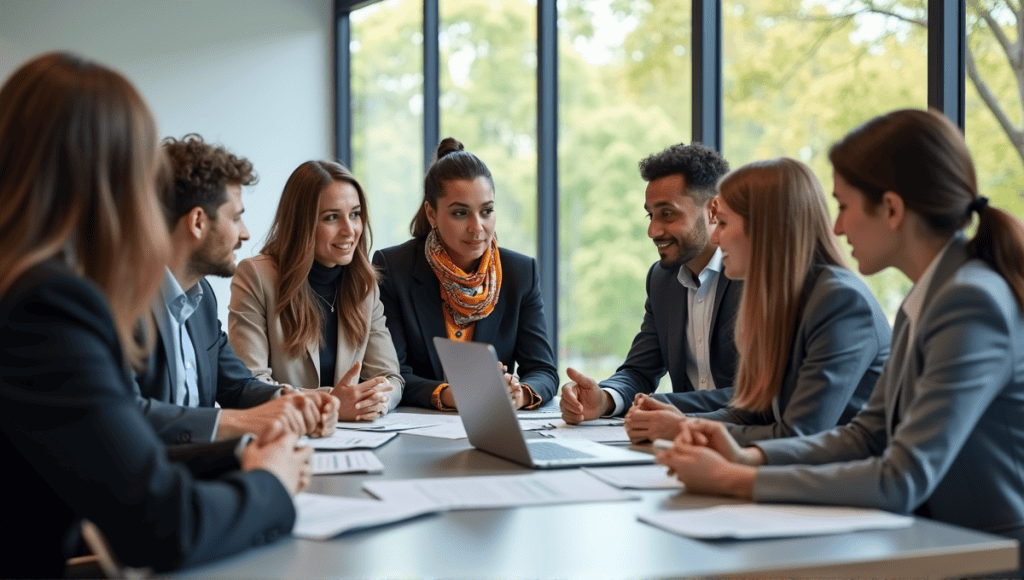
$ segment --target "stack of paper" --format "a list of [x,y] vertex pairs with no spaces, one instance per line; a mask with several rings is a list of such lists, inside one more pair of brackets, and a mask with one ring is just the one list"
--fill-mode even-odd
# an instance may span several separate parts
[[501,508],[566,503],[633,500],[637,497],[616,489],[578,469],[524,475],[467,477],[363,482],[363,489],[383,500],[412,502],[424,505],[438,505],[450,509],[472,509]]
[[300,439],[299,445],[310,445],[317,449],[328,449],[337,450],[344,449],[375,448],[395,437],[397,433],[360,432],[344,430],[337,430],[332,436],[320,438],[305,438]]
[[379,473],[383,471],[383,465],[373,452],[367,451],[342,451],[340,452],[330,452],[314,453],[312,460],[312,471],[314,475],[364,472],[369,473]]
[[344,429],[366,431],[400,431],[449,423],[453,421],[459,422],[459,417],[450,415],[396,412],[392,412],[371,422],[341,422],[337,423],[338,428]]
[[621,425],[609,426],[566,426],[540,432],[543,435],[555,438],[565,438],[584,439],[597,442],[609,444],[627,444],[630,442],[625,430]]
[[747,504],[743,505],[720,506],[706,509],[671,511],[638,516],[640,520],[669,532],[689,537],[705,539],[722,538],[747,539],[814,535],[842,533],[866,529],[887,529],[908,527],[914,522],[912,517],[902,516],[879,510],[858,508],[797,505],[765,505]]
[[341,497],[302,493],[293,498],[297,514],[296,523],[292,532],[294,536],[307,539],[326,540],[345,532],[377,526],[404,520],[439,510],[438,506],[422,502],[382,501]]

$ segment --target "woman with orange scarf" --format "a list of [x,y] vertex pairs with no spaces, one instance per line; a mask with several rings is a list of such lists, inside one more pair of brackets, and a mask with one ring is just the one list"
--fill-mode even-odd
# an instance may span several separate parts
[[380,296],[405,382],[402,403],[445,410],[454,410],[454,402],[431,338],[437,336],[492,344],[506,369],[505,379],[516,408],[535,408],[554,397],[558,379],[545,324],[536,259],[498,247],[494,231],[495,221],[493,180],[487,166],[450,136],[439,144],[425,180],[424,202],[411,225],[412,241],[376,252],[372,263],[381,271]]

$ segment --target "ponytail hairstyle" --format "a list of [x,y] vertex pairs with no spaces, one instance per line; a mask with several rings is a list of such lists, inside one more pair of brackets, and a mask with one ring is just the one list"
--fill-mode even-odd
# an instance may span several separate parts
[[788,157],[748,164],[724,176],[718,184],[718,197],[743,220],[743,229],[750,241],[750,261],[739,308],[736,336],[738,362],[732,406],[755,412],[767,412],[780,388],[794,335],[805,288],[818,266],[827,265],[846,267],[831,229],[825,197],[819,181],[805,164]]
[[974,165],[960,129],[936,110],[903,109],[876,117],[852,131],[830,149],[829,158],[836,173],[864,195],[867,211],[875,211],[885,192],[892,191],[901,197],[907,209],[919,215],[934,235],[948,238],[969,225],[974,211],[979,215],[978,231],[967,247],[969,257],[984,260],[1005,279],[1015,295],[1019,308],[1024,309],[1024,224],[1004,210],[988,206],[987,198],[979,197]]
[[487,166],[475,155],[465,150],[461,142],[452,137],[445,137],[437,147],[433,161],[427,172],[424,182],[424,199],[410,225],[410,233],[415,238],[426,237],[431,228],[426,212],[425,204],[436,210],[438,199],[444,196],[444,184],[450,181],[463,180],[472,181],[480,177],[485,177],[494,191],[493,177]]
[[346,167],[334,161],[306,161],[295,169],[286,182],[266,243],[261,253],[273,258],[278,270],[276,315],[280,318],[285,339],[284,349],[292,357],[300,358],[310,344],[323,345],[319,302],[308,282],[308,276],[315,258],[315,239],[320,198],[327,187],[336,182],[349,183],[356,190],[361,208],[360,217],[363,229],[351,262],[347,265],[338,297],[337,314],[344,336],[350,345],[359,345],[369,331],[369,321],[362,305],[377,283],[377,273],[367,258],[372,238],[365,193],[360,184]]
[[107,299],[124,356],[138,369],[153,342],[134,333],[140,318],[148,314],[150,300],[160,285],[169,250],[168,237],[157,188],[163,191],[170,179],[159,144],[155,121],[148,107],[130,82],[118,72],[70,53],[56,52],[35,57],[13,73],[0,90],[0,231],[0,297],[28,270],[51,258],[59,258],[79,275],[95,283]]

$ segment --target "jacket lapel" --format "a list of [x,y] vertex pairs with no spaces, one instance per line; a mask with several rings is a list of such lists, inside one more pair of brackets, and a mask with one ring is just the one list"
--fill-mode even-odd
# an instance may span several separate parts
[[436,351],[432,346],[433,337],[448,337],[442,310],[442,301],[440,291],[440,284],[428,263],[424,251],[425,246],[422,242],[416,245],[416,259],[412,274],[412,297],[420,332],[424,338],[430,357],[435,376],[444,376],[442,367]]

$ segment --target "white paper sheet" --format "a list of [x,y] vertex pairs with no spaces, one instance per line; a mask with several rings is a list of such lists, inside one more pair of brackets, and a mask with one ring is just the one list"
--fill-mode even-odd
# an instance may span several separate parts
[[467,435],[460,418],[456,417],[456,421],[433,426],[417,428],[404,431],[403,433],[407,434],[452,440],[466,438]]
[[595,477],[618,488],[627,489],[683,489],[683,485],[677,478],[667,475],[666,468],[661,465],[646,465],[644,466],[595,467],[583,467],[583,469]]
[[399,431],[460,421],[459,417],[455,415],[425,414],[418,413],[392,412],[371,422],[341,422],[337,423],[338,428],[363,431]]
[[580,470],[558,471],[520,475],[377,481],[365,481],[362,488],[382,500],[441,505],[449,509],[479,509],[567,503],[632,500],[637,497],[612,487]]
[[557,410],[553,410],[547,411],[543,410],[525,411],[521,410],[517,412],[517,417],[521,419],[544,419],[557,420],[561,419],[561,412]]
[[337,430],[332,436],[321,438],[300,438],[300,445],[309,445],[319,450],[332,450],[366,448],[375,448],[395,437],[397,433],[358,432],[360,431]]
[[520,419],[519,420],[522,431],[530,431],[554,429],[561,420],[543,419]]
[[797,505],[746,505],[719,506],[705,509],[671,511],[637,516],[642,521],[675,534],[702,539],[725,538],[746,539],[801,536],[842,533],[866,529],[887,529],[908,527],[914,522],[912,517],[902,516],[879,510],[858,508]]
[[597,426],[589,427],[571,426],[561,427],[554,429],[539,432],[547,437],[574,439],[584,439],[602,443],[617,444],[627,444],[630,442],[625,430],[620,424],[613,426]]
[[341,451],[339,452],[326,452],[314,453],[311,466],[313,475],[363,472],[370,473],[379,473],[383,471],[384,466],[372,451]]
[[422,502],[414,504],[406,502],[385,502],[376,500],[348,498],[305,493],[295,495],[294,502],[297,513],[297,518],[292,534],[297,537],[316,540],[327,540],[344,532],[396,522],[439,510],[438,506]]

